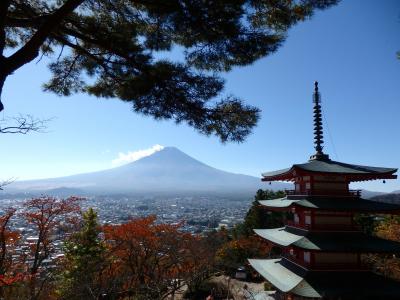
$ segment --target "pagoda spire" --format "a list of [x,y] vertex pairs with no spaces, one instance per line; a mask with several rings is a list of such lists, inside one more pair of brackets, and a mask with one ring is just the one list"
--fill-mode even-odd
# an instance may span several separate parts
[[329,156],[323,153],[323,145],[322,147],[323,141],[323,126],[322,122],[321,103],[321,98],[318,87],[318,83],[319,82],[315,81],[314,86],[313,100],[314,104],[314,141],[316,153],[309,158],[312,160],[329,160]]

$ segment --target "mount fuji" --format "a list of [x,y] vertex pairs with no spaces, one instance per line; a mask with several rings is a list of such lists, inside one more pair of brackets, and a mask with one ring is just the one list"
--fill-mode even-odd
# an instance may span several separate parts
[[290,184],[282,183],[273,183],[268,186],[256,177],[223,171],[207,165],[193,158],[174,147],[165,147],[165,148],[148,156],[122,166],[101,171],[56,178],[15,182],[6,188],[10,191],[16,192],[33,191],[45,193],[52,191],[76,193],[80,192],[98,194],[128,193],[135,194],[230,194],[244,194],[252,195],[260,188],[268,188],[274,190],[288,188]]

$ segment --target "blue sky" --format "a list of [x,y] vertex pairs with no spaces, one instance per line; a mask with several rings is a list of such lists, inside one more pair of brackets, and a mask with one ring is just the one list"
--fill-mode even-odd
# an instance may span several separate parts
[[[229,171],[259,176],[261,172],[287,167],[294,163],[305,162],[313,152],[312,121],[312,96],[314,79],[319,81],[324,113],[325,137],[325,150],[332,159],[350,163],[394,167],[400,167],[399,117],[400,113],[400,60],[396,59],[396,51],[400,50],[400,1],[354,1],[344,1],[337,6],[316,14],[311,20],[299,24],[290,31],[286,42],[275,54],[246,67],[236,68],[226,75],[226,94],[233,94],[262,109],[262,120],[243,144],[221,144],[217,138],[202,136],[186,125],[177,125],[168,121],[155,121],[132,112],[129,104],[116,100],[99,99],[80,94],[69,97],[60,97],[41,91],[41,85],[49,76],[45,62],[32,63],[19,70],[7,80],[2,98],[6,108],[0,115],[0,120],[18,114],[30,114],[40,118],[55,117],[48,126],[47,133],[34,133],[27,135],[2,135],[0,180],[13,177],[25,179],[55,177],[110,168],[121,153],[147,149],[155,145],[174,146],[209,165]],[[389,191],[400,189],[400,181],[390,180],[385,184],[378,182],[368,182],[356,186],[378,191]]]

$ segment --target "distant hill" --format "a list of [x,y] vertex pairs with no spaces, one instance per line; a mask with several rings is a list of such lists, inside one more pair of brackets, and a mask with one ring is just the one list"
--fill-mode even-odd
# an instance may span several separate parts
[[395,192],[387,194],[376,196],[369,199],[371,200],[388,203],[399,204],[400,204],[400,193],[393,193]]
[[71,196],[88,196],[86,192],[83,190],[75,188],[69,188],[61,187],[59,188],[43,190],[24,190],[20,191],[12,188],[10,189],[6,188],[5,190],[8,191],[0,193],[0,199],[4,199],[17,198],[21,199],[24,198],[30,198],[37,197],[45,195],[48,196],[61,197],[65,198]]
[[362,198],[366,199],[370,199],[370,198],[382,195],[384,195],[387,193],[381,192],[372,191],[366,190],[362,190]]
[[8,191],[20,192],[25,191],[41,191],[45,193],[49,192],[63,195],[81,193],[93,193],[97,194],[116,193],[163,194],[192,194],[196,193],[205,194],[228,194],[253,195],[258,188],[278,190],[292,187],[288,183],[272,183],[271,185],[261,182],[260,178],[241,174],[236,174],[220,170],[207,165],[193,158],[174,147],[167,147],[162,150],[134,162],[118,167],[102,171],[57,178],[38,180],[15,182],[8,186]]

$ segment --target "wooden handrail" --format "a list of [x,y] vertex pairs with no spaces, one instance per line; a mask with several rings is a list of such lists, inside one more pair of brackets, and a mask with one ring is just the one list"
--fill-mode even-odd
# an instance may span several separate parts
[[284,191],[287,196],[305,196],[303,195],[312,196],[324,196],[324,197],[328,196],[339,197],[337,196],[346,197],[360,197],[361,195],[362,190],[350,190],[347,192],[339,192],[329,191],[329,193],[324,194],[316,193],[312,193],[312,191],[311,190],[299,192],[300,191],[285,189]]
[[286,221],[287,226],[309,230],[317,230],[338,231],[359,231],[361,230],[361,226],[356,224],[306,224],[296,223],[291,220]]

